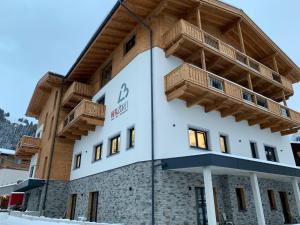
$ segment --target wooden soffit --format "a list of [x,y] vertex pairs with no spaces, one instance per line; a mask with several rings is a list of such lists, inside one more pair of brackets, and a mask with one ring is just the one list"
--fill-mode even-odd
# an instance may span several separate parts
[[63,77],[63,76],[49,72],[43,76],[39,81],[36,86],[26,112],[26,116],[37,118],[40,114],[50,94],[52,88],[55,87],[59,87],[61,84]]

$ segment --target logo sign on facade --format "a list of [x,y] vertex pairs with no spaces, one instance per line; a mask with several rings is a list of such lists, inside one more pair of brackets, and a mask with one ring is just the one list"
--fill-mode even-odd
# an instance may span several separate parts
[[111,113],[111,120],[113,120],[117,118],[123,114],[128,111],[128,102],[127,98],[129,94],[129,88],[128,88],[126,83],[123,83],[120,90],[118,100],[118,105]]

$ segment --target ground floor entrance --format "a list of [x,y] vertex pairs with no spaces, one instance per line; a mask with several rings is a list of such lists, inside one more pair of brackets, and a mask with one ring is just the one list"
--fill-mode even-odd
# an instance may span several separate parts
[[196,187],[195,190],[196,201],[197,219],[197,225],[208,225],[207,214],[207,210],[205,194],[205,188],[203,187]]

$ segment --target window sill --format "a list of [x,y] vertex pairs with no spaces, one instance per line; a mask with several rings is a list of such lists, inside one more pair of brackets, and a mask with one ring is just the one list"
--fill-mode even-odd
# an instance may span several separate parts
[[212,151],[209,149],[196,147],[190,146],[189,145],[191,151],[192,150],[197,150],[208,151]]
[[92,160],[92,164],[95,163],[96,163],[102,160],[102,158],[98,160]]
[[119,152],[116,153],[107,155],[107,158],[114,157],[112,156],[118,155],[121,153]]
[[125,150],[129,151],[130,150],[134,150],[135,148],[135,146],[131,146],[133,147],[129,147]]

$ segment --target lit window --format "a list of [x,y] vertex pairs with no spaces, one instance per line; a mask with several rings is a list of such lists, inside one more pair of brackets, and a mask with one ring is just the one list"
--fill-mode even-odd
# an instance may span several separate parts
[[128,53],[135,45],[136,41],[136,38],[134,34],[125,44],[124,49],[124,55]]
[[128,148],[133,148],[135,144],[135,130],[136,129],[132,128],[128,130],[128,136],[129,140],[128,141]]
[[201,149],[208,150],[207,139],[207,133],[204,131],[197,130],[189,128],[189,141],[190,147],[197,148]]
[[219,142],[220,140],[220,144],[221,152],[224,153],[228,153],[227,138],[226,136],[222,135],[220,135],[220,139]]
[[119,153],[120,149],[120,135],[119,135],[115,137],[110,140],[110,150],[109,154],[112,155]]
[[75,164],[74,168],[76,169],[80,168],[81,164],[81,154],[77,154],[75,157]]
[[238,205],[238,209],[241,211],[245,211],[247,209],[246,204],[245,196],[245,192],[243,188],[236,188],[236,193]]
[[101,145],[97,145],[95,148],[94,153],[94,161],[98,161],[101,160],[102,154],[102,144],[99,144]]

